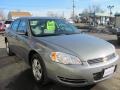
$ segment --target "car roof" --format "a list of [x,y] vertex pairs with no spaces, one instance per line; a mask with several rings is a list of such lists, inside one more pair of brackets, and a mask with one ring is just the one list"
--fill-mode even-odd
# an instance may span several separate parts
[[29,19],[27,20],[32,19],[60,19],[62,18],[54,17],[22,17],[17,19]]

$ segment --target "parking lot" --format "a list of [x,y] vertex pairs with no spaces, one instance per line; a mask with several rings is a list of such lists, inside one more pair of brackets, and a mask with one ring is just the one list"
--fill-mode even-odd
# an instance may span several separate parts
[[[7,56],[4,41],[4,36],[0,35],[0,90],[120,90],[120,68],[118,65],[118,69],[117,71],[114,75],[113,78],[99,83],[96,85],[83,87],[79,88],[63,86],[52,82],[47,85],[43,87],[42,87],[39,85],[38,85],[33,81],[30,68],[21,60],[15,56],[9,57],[11,56]],[[111,43],[115,45],[117,52],[120,56],[120,46],[118,45],[116,36],[114,35],[103,34],[89,33],[90,34],[95,36],[106,40]],[[120,65],[120,63],[118,64],[119,65]]]

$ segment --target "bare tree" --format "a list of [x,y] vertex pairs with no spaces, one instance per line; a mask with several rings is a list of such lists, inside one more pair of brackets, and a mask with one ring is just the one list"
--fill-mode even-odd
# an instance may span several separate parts
[[82,13],[103,13],[104,11],[105,10],[101,9],[101,7],[96,5],[92,5],[94,6],[90,6],[86,9],[84,9]]
[[0,10],[0,19],[3,20],[5,19],[5,16],[4,11],[1,7]]
[[54,17],[58,16],[56,15],[58,14],[53,13],[55,12],[49,11],[47,12],[47,16]]
[[105,11],[102,9],[100,8],[102,7],[95,5],[91,6],[87,7],[89,8],[83,10],[82,15],[84,16],[81,17],[84,21],[89,22],[93,21],[90,19],[90,16],[92,15],[94,23],[95,21],[95,14],[98,13],[103,13]]

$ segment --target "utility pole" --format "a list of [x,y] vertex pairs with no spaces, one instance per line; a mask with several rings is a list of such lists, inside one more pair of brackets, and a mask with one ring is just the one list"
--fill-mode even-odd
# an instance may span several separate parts
[[73,0],[73,7],[72,5],[73,9],[73,19],[75,16],[75,0]]

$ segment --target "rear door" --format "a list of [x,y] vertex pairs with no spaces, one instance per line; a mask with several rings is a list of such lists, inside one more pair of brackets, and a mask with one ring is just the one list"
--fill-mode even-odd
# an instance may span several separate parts
[[18,20],[15,20],[12,24],[10,28],[6,31],[8,41],[11,49],[15,52],[17,52],[17,48],[16,44],[17,42],[16,38],[17,34],[16,32],[18,28],[18,26],[20,22],[19,18]]

